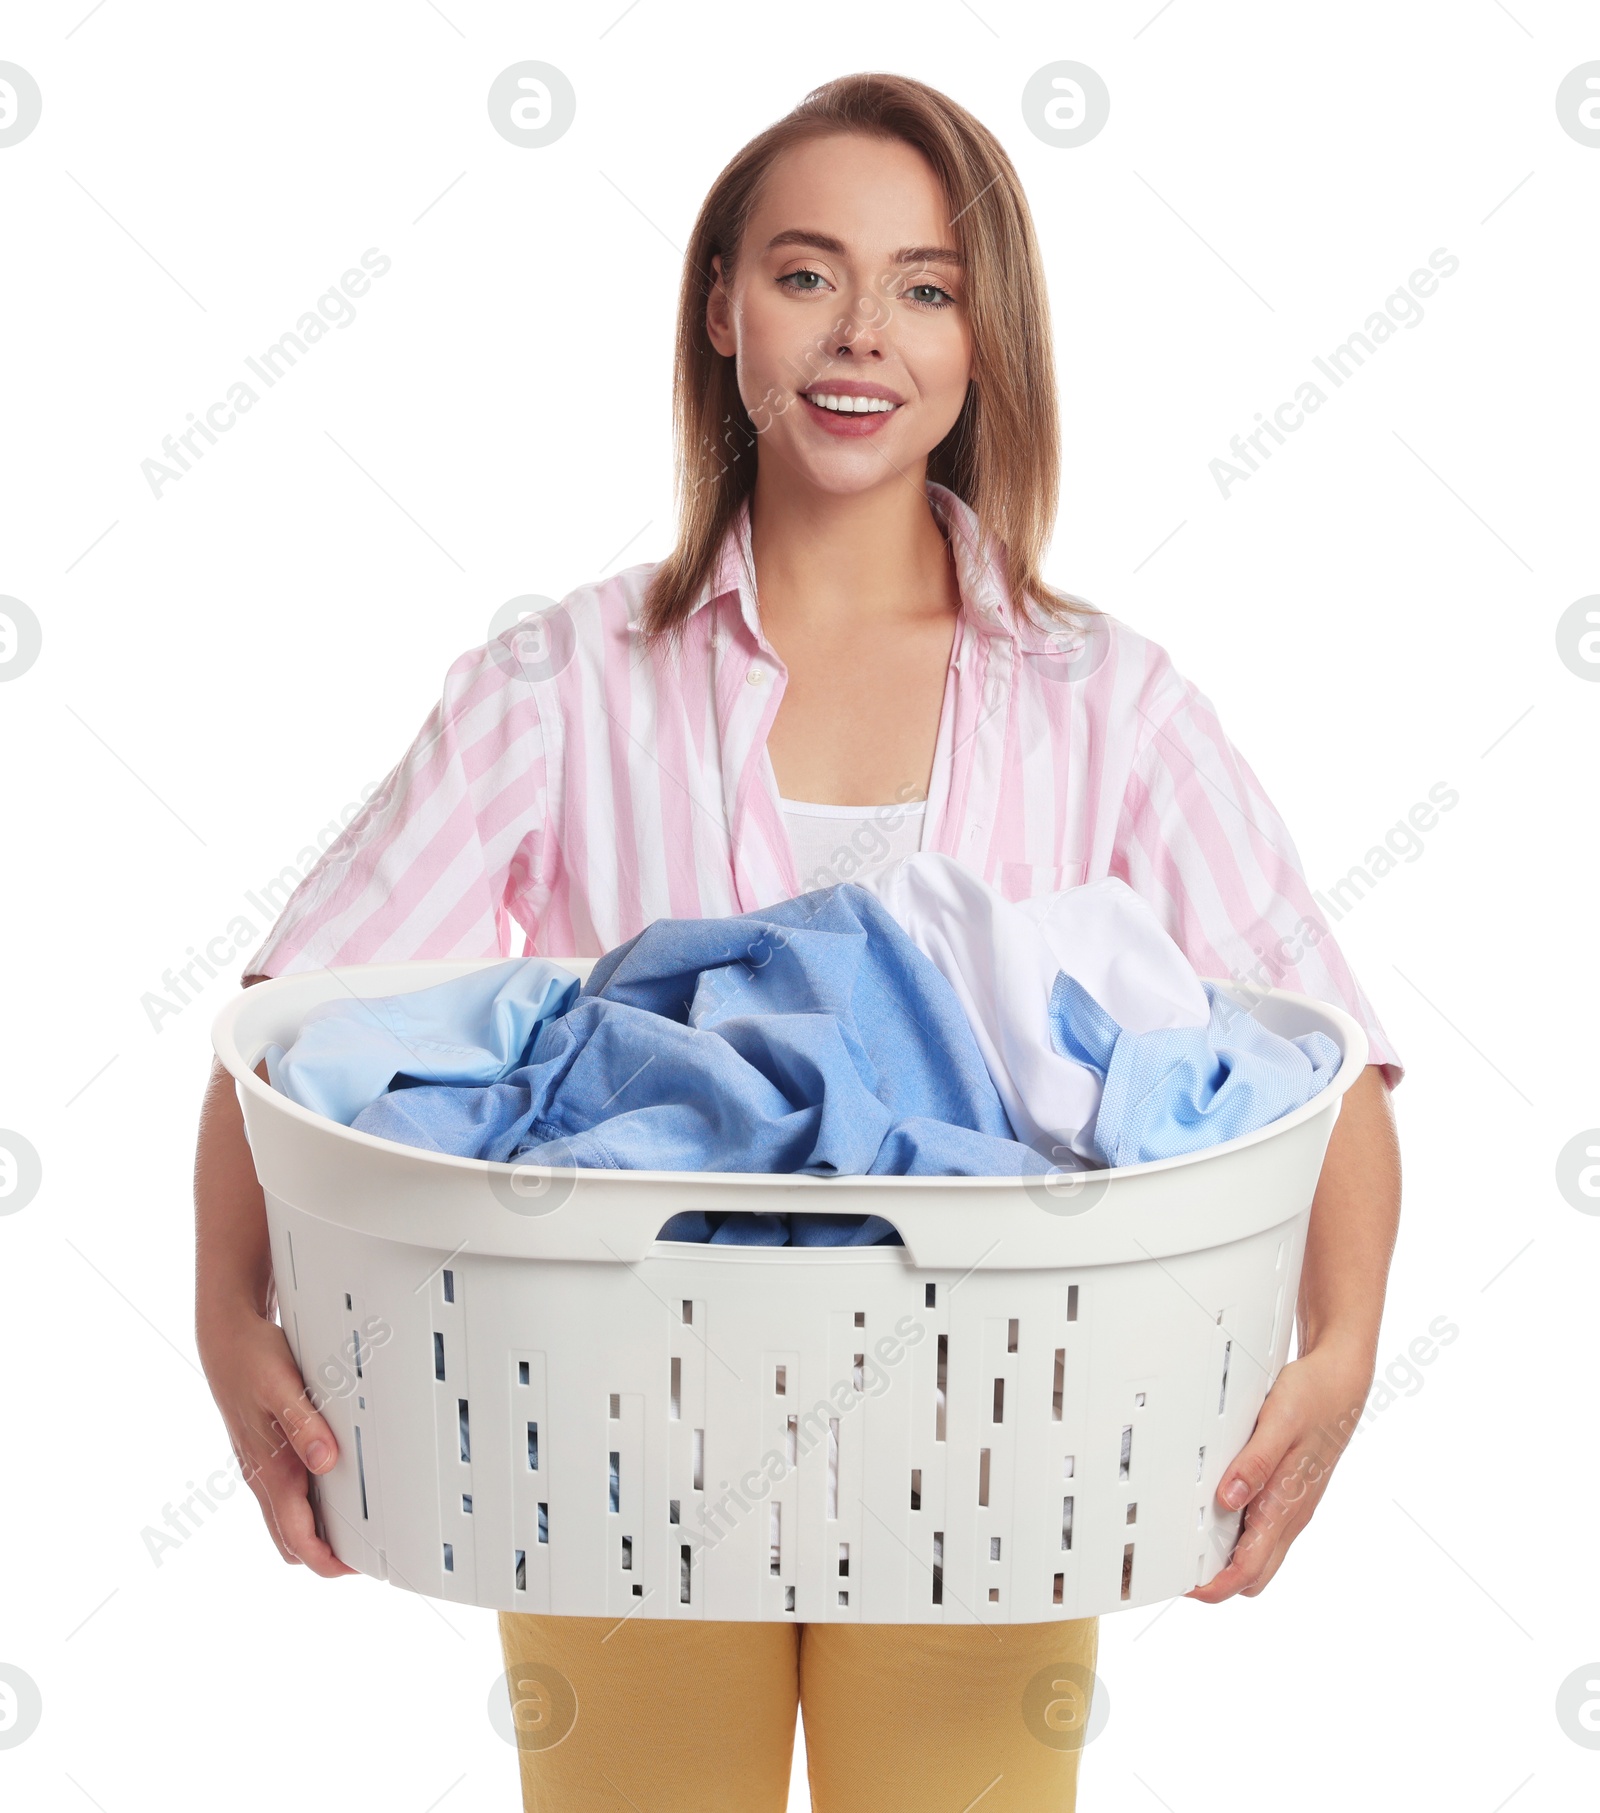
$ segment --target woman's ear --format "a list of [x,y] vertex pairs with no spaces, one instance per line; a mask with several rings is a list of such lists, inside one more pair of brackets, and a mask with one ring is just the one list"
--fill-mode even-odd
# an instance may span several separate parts
[[731,324],[731,312],[727,291],[723,281],[722,259],[719,253],[711,259],[712,279],[706,306],[706,331],[714,349],[723,356],[732,356],[735,350],[735,342]]

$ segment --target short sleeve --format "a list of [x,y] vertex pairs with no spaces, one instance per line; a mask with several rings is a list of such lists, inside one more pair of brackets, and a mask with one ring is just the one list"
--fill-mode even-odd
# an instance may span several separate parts
[[450,669],[440,698],[399,764],[293,890],[265,941],[245,965],[244,980],[339,965],[420,959],[477,959],[509,955],[512,920],[530,931],[538,910],[546,788],[544,742],[533,690],[511,665],[500,666],[492,646],[463,655]]
[[1153,690],[1162,706],[1143,713],[1144,740],[1133,761],[1122,803],[1110,867],[1155,906],[1166,928],[1202,976],[1232,978],[1247,985],[1282,988],[1342,1007],[1362,1024],[1370,1042],[1369,1062],[1381,1065],[1391,1091],[1405,1069],[1312,897],[1290,833],[1242,755],[1230,743],[1209,700],[1165,664],[1165,684]]

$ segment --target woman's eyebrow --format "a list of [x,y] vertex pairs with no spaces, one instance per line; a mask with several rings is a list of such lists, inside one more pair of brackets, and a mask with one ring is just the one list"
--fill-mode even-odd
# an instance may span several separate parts
[[[803,246],[837,256],[846,255],[847,247],[836,237],[813,229],[787,229],[773,236],[765,248],[768,252],[786,245]],[[891,262],[899,265],[938,263],[964,268],[966,261],[960,252],[953,248],[933,246],[914,246],[901,249],[892,255]]]

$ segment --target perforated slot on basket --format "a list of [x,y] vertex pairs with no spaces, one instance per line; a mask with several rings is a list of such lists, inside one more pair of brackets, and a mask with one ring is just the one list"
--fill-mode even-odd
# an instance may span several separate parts
[[948,1335],[941,1334],[937,1337],[935,1429],[935,1440],[943,1442],[946,1437],[946,1408],[948,1365]]
[[538,1425],[536,1421],[529,1421],[526,1426],[527,1430],[527,1449],[529,1470],[539,1470]]
[[1132,1524],[1136,1522],[1137,1510],[1137,1503],[1129,1503],[1126,1508],[1125,1523]]
[[453,1270],[447,1268],[442,1271],[443,1296],[446,1302],[454,1303],[455,1299]]
[[347,1311],[351,1310],[353,1306],[351,1293],[345,1292],[344,1297],[345,1307]]
[[1206,1449],[1204,1445],[1200,1445],[1198,1452],[1197,1469],[1196,1479],[1198,1483],[1203,1476],[1204,1465]]
[[857,1353],[853,1356],[852,1387],[858,1394],[864,1391],[864,1354]]
[[549,1543],[548,1513],[548,1504],[544,1500],[537,1503],[537,1516],[538,1538],[539,1543],[544,1544]]
[[354,1429],[361,1507],[363,1519],[368,1519],[369,1513],[365,1478],[362,1439],[362,1425],[355,1424]]
[[988,1594],[988,1598],[990,1602],[999,1602],[1000,1593],[998,1588],[990,1588]]
[[797,1463],[797,1415],[789,1415],[786,1420],[785,1442],[786,1464],[792,1469]]
[[839,1418],[828,1418],[828,1450],[829,1472],[827,1499],[827,1516],[831,1521],[838,1518],[839,1455]]
[[359,1330],[352,1330],[352,1347],[356,1378],[363,1378]]
[[856,1311],[854,1314],[854,1327],[865,1327],[865,1311]]
[[443,1566],[445,1571],[453,1571],[454,1560],[452,1543],[444,1542],[442,1546],[443,1554]]
[[1005,1382],[1003,1377],[996,1377],[994,1381],[992,1421],[997,1424],[1004,1421],[1004,1390]]
[[1079,1287],[1075,1284],[1068,1286],[1067,1303],[1067,1318],[1069,1322],[1078,1320],[1078,1307]]
[[848,1591],[844,1590],[840,1590],[837,1595],[838,1604],[843,1605],[848,1605],[849,1600]]
[[1063,1418],[1064,1380],[1065,1366],[1065,1348],[1055,1349],[1052,1401],[1052,1420],[1060,1422]]
[[470,1437],[468,1403],[467,1399],[458,1399],[458,1427],[460,1460],[464,1463],[469,1463],[471,1458],[470,1449]]
[[523,1549],[514,1550],[514,1576],[515,1590],[520,1592],[526,1590],[526,1553]]
[[528,1361],[524,1360],[518,1363],[518,1386],[527,1386],[530,1382],[530,1365]]
[[1073,1477],[1075,1468],[1075,1457],[1069,1454],[1064,1457],[1063,1477]]
[[1064,1551],[1070,1551],[1072,1547],[1074,1512],[1074,1499],[1071,1495],[1063,1498],[1062,1529],[1062,1537],[1061,1546]]
[[620,1394],[612,1393],[609,1396],[609,1419],[614,1420],[620,1419]]
[[462,1496],[462,1510],[463,1514],[470,1515],[473,1511],[473,1503],[471,1494],[464,1493]]
[[1052,1604],[1064,1604],[1064,1574],[1056,1573],[1053,1578]]
[[669,1524],[677,1525],[680,1521],[680,1501],[672,1498],[669,1502]]
[[774,1383],[774,1395],[786,1395],[786,1375],[787,1369],[784,1364],[777,1364],[775,1368]]
[[442,1332],[434,1331],[433,1336],[434,1368],[434,1376],[437,1381],[444,1381],[446,1377],[444,1344]]
[[942,1604],[943,1560],[943,1531],[933,1532],[932,1544],[933,1559],[932,1568],[932,1587],[931,1596],[933,1604]]
[[986,1507],[989,1503],[990,1463],[991,1449],[982,1448],[979,1455],[978,1484],[978,1504]]
[[1226,1343],[1224,1348],[1218,1406],[1218,1415],[1224,1414],[1231,1347],[1231,1339]]
[[911,1469],[910,1498],[910,1510],[921,1510],[921,1493],[922,1473],[921,1468]]
[[693,1305],[692,1300],[681,1300],[681,1319],[684,1324],[692,1324],[693,1318]]
[[691,1550],[689,1545],[680,1545],[680,1602],[687,1604],[691,1602]]
[[785,1600],[784,1609],[791,1612],[796,1609],[796,1588],[792,1585],[788,1585],[785,1589]]
[[633,1553],[633,1546],[631,1537],[626,1535],[621,1537],[621,1565],[623,1570],[632,1571]]
[[1018,1351],[1019,1328],[1019,1320],[1015,1318],[1010,1318],[1008,1324],[1007,1352],[1014,1353]]
[[1001,1558],[1002,1539],[998,1537],[990,1537],[990,1560],[997,1563]]
[[1143,1407],[1146,1403],[1146,1393],[1142,1392],[1135,1393],[1135,1403],[1136,1407]]
[[286,1229],[286,1236],[291,1265],[291,1278],[294,1290],[298,1293],[297,1269],[295,1259],[292,1234],[292,1230]]
[[769,1567],[771,1575],[776,1576],[781,1573],[781,1503],[773,1502],[769,1508]]
[[932,1308],[936,1306],[936,1285],[930,1282],[925,1285],[925,1307]]
[[1119,1468],[1119,1479],[1125,1480],[1130,1478],[1132,1426],[1128,1425],[1122,1429]]
[[840,1576],[848,1576],[850,1571],[849,1554],[849,1543],[840,1543],[839,1549],[838,1572]]
[[618,1451],[609,1451],[609,1479],[608,1486],[609,1510],[614,1513],[620,1510],[620,1455]]
[[1131,1597],[1134,1545],[1130,1543],[1124,1546],[1120,1598],[1126,1600]]
[[694,1490],[702,1490],[704,1477],[704,1428],[696,1428],[693,1432],[692,1455],[693,1470],[692,1475],[692,1485]]
[[670,1420],[681,1420],[681,1360],[677,1355],[670,1359],[669,1412]]

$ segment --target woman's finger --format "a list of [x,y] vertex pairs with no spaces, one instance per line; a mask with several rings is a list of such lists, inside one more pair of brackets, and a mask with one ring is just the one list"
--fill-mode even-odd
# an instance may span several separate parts
[[285,1563],[292,1565],[301,1565],[300,1559],[288,1546],[279,1530],[277,1519],[271,1498],[261,1477],[261,1470],[257,1468],[245,1472],[246,1483],[257,1501],[265,1524],[273,1542]]
[[326,1578],[358,1571],[341,1562],[318,1532],[307,1494],[308,1483],[306,1470],[283,1431],[274,1422],[271,1436],[260,1445],[262,1451],[250,1481],[285,1560],[302,1563]]
[[1194,1588],[1186,1595],[1210,1603],[1218,1603],[1244,1590],[1256,1580],[1261,1572],[1272,1540],[1258,1519],[1254,1520],[1248,1511],[1229,1561],[1206,1585]]
[[1299,1447],[1269,1471],[1268,1483],[1249,1500],[1237,1545],[1227,1566],[1204,1587],[1193,1589],[1189,1595],[1213,1603],[1237,1593],[1255,1596],[1275,1574],[1290,1546],[1308,1522],[1328,1482],[1330,1470],[1317,1451]]
[[317,1410],[311,1406],[303,1382],[292,1366],[278,1383],[278,1395],[282,1401],[273,1407],[279,1439],[286,1441],[307,1471],[319,1475],[327,1472],[337,1460],[338,1446],[331,1428]]
[[314,1515],[306,1493],[304,1470],[291,1461],[296,1477],[293,1482],[277,1478],[271,1488],[274,1515],[285,1543],[296,1558],[319,1576],[333,1578],[357,1572],[339,1559],[330,1546],[316,1531]]

